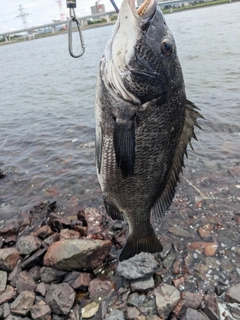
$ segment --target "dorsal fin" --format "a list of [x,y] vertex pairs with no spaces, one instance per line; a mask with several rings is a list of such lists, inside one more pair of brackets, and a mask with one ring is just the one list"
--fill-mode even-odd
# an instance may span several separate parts
[[204,118],[197,110],[198,108],[191,102],[187,100],[186,103],[186,107],[184,124],[182,132],[177,149],[176,150],[171,169],[170,168],[169,173],[165,181],[167,181],[164,189],[157,199],[151,210],[152,213],[156,219],[162,218],[165,214],[166,211],[170,206],[174,196],[177,183],[179,180],[179,175],[182,170],[183,165],[184,167],[184,154],[188,155],[186,151],[188,143],[191,147],[191,139],[194,138],[196,139],[196,136],[194,132],[194,127],[196,126],[201,129],[200,125],[197,122],[197,118]]

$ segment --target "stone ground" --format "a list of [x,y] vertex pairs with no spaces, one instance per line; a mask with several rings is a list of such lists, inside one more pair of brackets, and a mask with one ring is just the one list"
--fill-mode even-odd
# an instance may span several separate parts
[[[209,177],[212,186],[211,197],[205,192],[204,185],[208,191],[209,180],[203,179],[194,182],[192,186],[186,184],[178,192],[167,218],[163,219],[160,229],[156,222],[156,229],[164,248],[163,253],[156,255],[143,253],[121,263],[116,262],[118,255],[125,241],[127,230],[126,224],[118,221],[113,221],[94,208],[79,210],[76,216],[66,216],[64,210],[54,202],[44,202],[34,207],[28,212],[22,212],[19,217],[2,224],[0,230],[0,319],[26,319],[49,320],[74,319],[114,320],[118,319],[153,320],[167,319],[172,320],[225,320],[240,319],[240,246],[239,237],[240,211],[236,210],[234,201],[228,197],[228,190],[221,188],[214,189],[214,177]],[[189,194],[189,187],[195,187],[197,196],[193,198],[184,198],[183,194]],[[222,205],[220,211],[218,204],[222,196],[226,200]]]

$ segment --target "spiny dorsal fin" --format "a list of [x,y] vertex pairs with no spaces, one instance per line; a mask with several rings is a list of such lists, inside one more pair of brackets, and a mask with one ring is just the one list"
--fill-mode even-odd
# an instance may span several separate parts
[[196,138],[194,131],[194,126],[200,127],[197,122],[197,118],[204,118],[197,110],[198,108],[191,102],[187,100],[186,104],[185,119],[183,128],[182,132],[176,152],[174,158],[172,166],[170,170],[167,178],[167,182],[163,192],[159,196],[157,200],[152,208],[152,213],[156,219],[161,218],[165,215],[165,212],[170,206],[174,196],[177,183],[179,180],[179,175],[184,165],[183,159],[186,154],[187,145],[189,144],[192,148],[191,142],[191,138]]

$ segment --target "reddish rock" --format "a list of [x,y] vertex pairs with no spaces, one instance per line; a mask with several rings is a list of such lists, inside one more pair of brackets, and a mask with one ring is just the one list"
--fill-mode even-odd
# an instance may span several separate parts
[[[219,313],[218,304],[217,300],[214,294],[209,294],[204,297],[205,307],[212,310],[215,314],[218,314]],[[204,308],[204,312],[207,314],[205,311],[205,310]]]
[[213,242],[192,242],[194,243],[187,244],[187,249],[190,250],[195,250],[201,252],[202,252],[207,256],[214,256],[218,247],[218,244]]
[[38,237],[43,240],[47,238],[48,237],[53,234],[53,232],[49,225],[45,225],[39,228],[39,229],[32,233],[32,235]]
[[16,246],[18,250],[21,255],[26,255],[30,254],[35,251],[41,247],[42,242],[38,237],[31,235],[27,235],[29,236],[23,236],[18,239]]
[[87,231],[88,234],[101,234],[102,230],[102,215],[97,209],[93,208],[86,208],[85,213],[85,215],[87,223],[88,228]]
[[2,248],[4,249],[0,249],[0,270],[8,271],[8,272],[13,270],[17,264],[17,263],[20,258],[20,256],[18,250],[15,248]]
[[88,291],[89,290],[90,299],[94,301],[105,300],[105,299],[110,297],[116,289],[115,284],[114,282],[106,279],[107,280],[102,280],[98,278],[94,278],[90,283]]
[[6,290],[1,294],[0,295],[0,305],[6,302],[10,302],[16,297],[17,293],[13,287],[9,285],[10,286],[7,286]]
[[26,272],[27,271],[23,271],[19,274],[19,278],[16,282],[16,287],[18,292],[21,293],[23,291],[34,291],[36,287],[36,284],[31,275]]
[[[185,316],[182,318],[180,319],[185,320],[209,320],[209,318],[207,317],[202,313],[198,311],[191,308],[187,308]],[[226,317],[225,319],[227,319]]]
[[75,299],[76,294],[74,290],[66,283],[62,283],[60,284],[52,284],[47,291],[45,298],[46,302],[50,307],[53,313],[67,315],[72,307]]
[[47,317],[51,315],[51,310],[49,306],[43,302],[41,302],[37,304],[34,304],[30,310],[31,318],[34,320],[42,320],[51,319],[51,317]]
[[80,273],[80,274],[71,284],[72,288],[76,290],[76,289],[81,290],[86,290],[88,288],[91,281],[91,277],[89,273]]
[[172,273],[175,274],[180,274],[181,272],[181,266],[183,262],[183,260],[179,258],[175,260],[172,266]]
[[111,241],[106,240],[104,241],[99,240],[81,239],[69,239],[56,242],[49,247],[47,252],[44,258],[44,266],[52,266],[64,270],[71,270],[82,269],[89,268],[87,269],[95,268],[101,264],[109,253],[112,245]]
[[57,232],[53,234],[46,238],[43,242],[43,246],[47,246],[47,247],[53,244],[54,242],[59,241],[60,237],[59,232],[58,234]]
[[178,290],[176,288],[165,283],[161,283],[154,291],[156,298],[156,303],[159,316],[164,319],[167,319],[169,315],[176,306],[178,302],[180,299],[180,294]]
[[229,288],[226,293],[225,296],[225,300],[230,303],[236,303],[240,304],[240,283],[236,285]]
[[38,283],[36,287],[35,292],[38,293],[44,297],[46,293],[46,286],[44,282],[39,282],[41,283]]
[[211,224],[207,224],[203,226],[198,229],[198,232],[202,238],[207,237],[209,237],[210,234],[213,230],[213,226]]
[[51,283],[55,281],[57,281],[61,279],[66,275],[66,271],[58,270],[54,268],[48,267],[42,267],[40,270],[40,276],[42,281],[46,283]]
[[203,297],[199,294],[197,294],[189,292],[184,292],[182,293],[181,294],[181,298],[178,303],[176,307],[174,308],[173,313],[174,314],[180,319],[184,314],[186,312],[187,308],[198,309],[196,308],[200,307]]
[[177,288],[178,287],[180,287],[178,286],[185,282],[185,278],[183,275],[182,277],[178,277],[178,278],[172,280],[173,285]]
[[35,295],[33,292],[27,291],[22,291],[14,301],[11,306],[11,313],[19,315],[24,316],[28,313],[31,308],[33,304],[35,299]]
[[74,230],[66,229],[62,229],[60,232],[60,240],[65,239],[79,239],[81,236],[79,232]]
[[128,307],[126,311],[126,318],[129,319],[134,319],[140,315],[140,311],[135,307]]

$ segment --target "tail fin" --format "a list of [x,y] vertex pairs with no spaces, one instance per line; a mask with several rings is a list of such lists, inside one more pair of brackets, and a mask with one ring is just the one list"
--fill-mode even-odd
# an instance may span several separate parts
[[160,252],[163,250],[163,247],[157,238],[157,237],[153,230],[152,229],[152,233],[146,237],[142,238],[133,234],[130,234],[125,244],[119,257],[119,261],[127,260],[135,255],[140,253],[143,252],[147,252],[151,253]]

